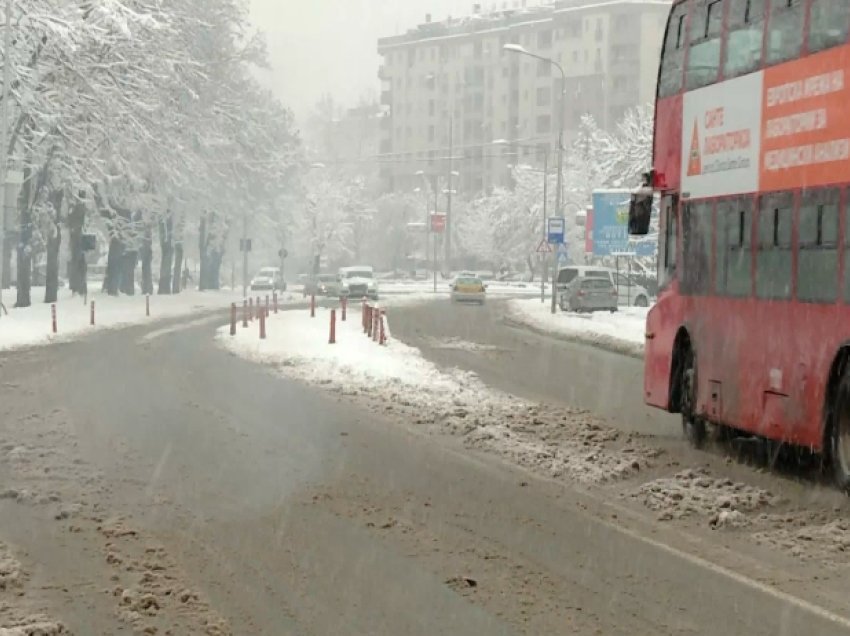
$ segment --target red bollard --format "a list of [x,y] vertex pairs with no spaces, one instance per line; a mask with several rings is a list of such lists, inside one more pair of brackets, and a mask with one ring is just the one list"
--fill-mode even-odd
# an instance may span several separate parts
[[273,310],[276,315],[278,312],[278,297],[277,292],[273,292]]
[[347,299],[348,298],[344,297],[341,300],[341,321],[345,322],[347,318]]
[[90,324],[91,326],[95,326],[95,301],[91,301],[90,304]]
[[56,334],[58,330],[57,327],[57,315],[56,304],[51,304],[52,334]]
[[230,332],[229,330],[230,336],[236,336],[236,332],[237,310],[235,302],[231,304],[231,309]]
[[336,344],[335,332],[336,314],[336,309],[331,309],[330,316],[330,325],[329,344]]
[[266,316],[265,312],[261,310],[259,314],[259,336],[261,340],[266,338]]
[[254,317],[254,315],[253,298],[249,298],[248,301],[248,317],[250,321],[253,321]]
[[150,295],[146,295],[146,316],[149,317],[150,315]]
[[260,315],[264,313],[264,311],[262,308],[261,304],[261,300],[259,296],[257,296],[256,299],[256,316],[259,320]]
[[372,334],[374,321],[373,320],[373,308],[367,303],[366,307],[367,311],[367,332],[366,330],[367,337],[371,338]]
[[247,329],[249,316],[248,301],[243,299],[243,312],[242,327]]
[[367,331],[367,317],[366,302],[364,298],[361,302],[361,319],[363,332],[366,333]]
[[372,331],[372,339],[374,342],[378,342],[379,332],[379,322],[380,310],[375,306],[372,311],[373,318]]
[[269,295],[266,295],[265,300],[265,314],[267,318],[269,317],[270,313],[270,299]]
[[314,318],[315,316],[316,302],[315,295],[311,295],[310,308],[310,314],[311,318]]
[[387,340],[386,336],[385,325],[385,310],[380,310],[380,316],[379,320],[380,324],[379,329],[379,345],[385,345]]

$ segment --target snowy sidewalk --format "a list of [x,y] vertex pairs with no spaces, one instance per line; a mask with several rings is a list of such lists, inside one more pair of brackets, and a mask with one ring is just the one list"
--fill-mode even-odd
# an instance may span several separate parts
[[[93,328],[90,324],[90,306],[80,296],[72,297],[68,289],[60,290],[57,306],[57,335],[51,333],[51,306],[37,301],[31,307],[18,309],[9,306],[14,300],[14,291],[4,293],[3,298],[10,312],[0,318],[0,350],[47,344],[56,341],[64,341],[92,334],[103,328],[114,328],[155,321],[160,319],[188,315],[204,311],[228,308],[233,301],[241,307],[242,301],[241,293],[226,291],[210,291],[206,292],[186,291],[176,295],[151,295],[150,300],[150,317],[146,316],[146,300],[144,295],[110,297],[101,293],[90,294],[89,299],[95,301],[96,324]],[[303,302],[300,296],[285,294],[281,299],[281,303]],[[43,297],[43,289],[34,288],[32,296],[35,301]]]
[[559,311],[552,315],[549,302],[541,303],[539,299],[514,299],[508,301],[508,316],[511,321],[530,328],[536,331],[596,346],[635,357],[642,357],[644,349],[646,316],[649,308],[625,307],[615,313],[597,312],[590,314],[579,314]]
[[[454,368],[439,367],[422,356],[419,350],[390,337],[384,347],[363,334],[359,306],[349,312],[347,323],[337,321],[336,344],[329,344],[329,309],[318,308],[314,319],[307,310],[299,309],[269,316],[266,340],[260,340],[258,320],[244,328],[238,322],[236,336],[229,336],[229,324],[216,333],[217,342],[232,353],[271,367],[284,376],[315,385],[339,397],[346,397],[379,414],[392,416],[393,421],[425,431],[459,436],[466,447],[489,451],[544,475],[587,483],[598,483],[623,479],[650,465],[656,453],[631,436],[611,429],[585,412],[540,404],[532,404],[487,387],[475,374]],[[391,327],[393,309],[387,311]]]

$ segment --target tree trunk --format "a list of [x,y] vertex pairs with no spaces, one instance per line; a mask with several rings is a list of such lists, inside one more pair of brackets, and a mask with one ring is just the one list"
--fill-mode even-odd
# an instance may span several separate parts
[[4,240],[0,250],[2,253],[0,256],[3,260],[2,276],[2,280],[0,280],[0,285],[4,289],[9,289],[11,286],[11,269],[13,246],[13,242],[11,237],[7,232],[4,236]]
[[121,276],[123,267],[124,255],[125,250],[123,241],[114,236],[110,241],[107,259],[107,269],[104,281],[104,290],[111,296],[117,296],[120,290]]
[[86,210],[85,204],[78,200],[72,208],[67,220],[69,231],[70,259],[68,263],[68,271],[69,289],[73,294],[87,295],[87,264],[82,244],[82,239]]
[[[23,173],[23,184],[18,198],[19,220],[19,231],[17,251],[17,280],[16,284],[17,290],[16,307],[31,307],[32,242],[32,207],[31,202],[33,173],[32,168],[32,160],[25,162]],[[31,126],[27,126],[26,136],[31,139],[32,135]]]
[[142,290],[142,294],[153,294],[152,273],[152,229],[148,222],[145,226],[140,253],[142,268],[142,280],[141,284]]
[[174,252],[173,238],[172,234],[173,226],[173,220],[169,212],[167,217],[159,221],[159,233],[161,249],[161,263],[158,290],[158,294],[166,295],[171,293],[172,271],[172,263]]
[[534,263],[530,255],[526,257],[526,262],[530,275],[529,282],[534,282],[535,274],[535,268]]
[[138,253],[134,250],[125,250],[122,260],[121,265],[120,290],[123,294],[131,296],[135,295],[135,269],[138,262]]
[[206,289],[219,290],[221,286],[220,283],[220,274],[223,257],[223,250],[215,249],[209,258],[210,262],[208,266],[209,274]]
[[52,191],[50,196],[54,212],[50,233],[47,238],[46,273],[46,284],[44,303],[51,303],[56,302],[58,298],[59,254],[61,243],[61,213],[64,191],[60,189]]
[[207,250],[208,246],[207,225],[207,214],[203,213],[200,217],[199,226],[199,265],[198,290],[203,291],[209,288],[209,274],[210,258]]
[[176,242],[174,249],[174,261],[172,281],[172,294],[178,294],[181,290],[181,278],[183,271],[183,246],[182,242]]

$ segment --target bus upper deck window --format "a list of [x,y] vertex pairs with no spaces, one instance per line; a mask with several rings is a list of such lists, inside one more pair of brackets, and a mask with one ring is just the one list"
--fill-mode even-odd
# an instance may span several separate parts
[[833,0],[812,0],[809,24],[809,34],[808,47],[811,52],[819,51],[845,43],[848,35],[848,24],[850,24],[850,8],[846,3]]
[[765,0],[730,0],[728,11],[728,40],[726,58],[724,69],[724,76],[730,78],[753,71],[761,65],[764,21]]
[[686,88],[691,89],[707,85],[717,80],[720,64],[721,34],[723,14],[723,2],[719,0],[699,0],[695,6],[690,29],[690,47],[688,58],[686,77]]
[[658,92],[660,97],[665,97],[676,94],[681,91],[684,59],[684,53],[687,43],[687,16],[692,2],[683,2],[674,7],[670,15],[661,61],[661,72]]
[[767,53],[766,64],[773,64],[800,57],[802,47],[805,17],[805,2],[801,0],[771,0],[771,9],[768,28]]

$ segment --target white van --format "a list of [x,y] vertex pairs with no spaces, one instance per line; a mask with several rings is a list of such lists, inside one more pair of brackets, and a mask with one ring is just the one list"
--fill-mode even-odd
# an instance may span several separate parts
[[373,267],[369,266],[350,266],[339,268],[338,272],[339,288],[339,296],[357,299],[367,297],[373,300],[378,300],[378,287],[374,277]]
[[564,291],[572,280],[579,276],[587,278],[608,278],[618,291],[618,305],[645,307],[649,306],[649,295],[646,289],[638,284],[626,274],[622,272],[618,273],[615,269],[589,265],[570,265],[561,267],[558,271],[557,284],[558,294]]

